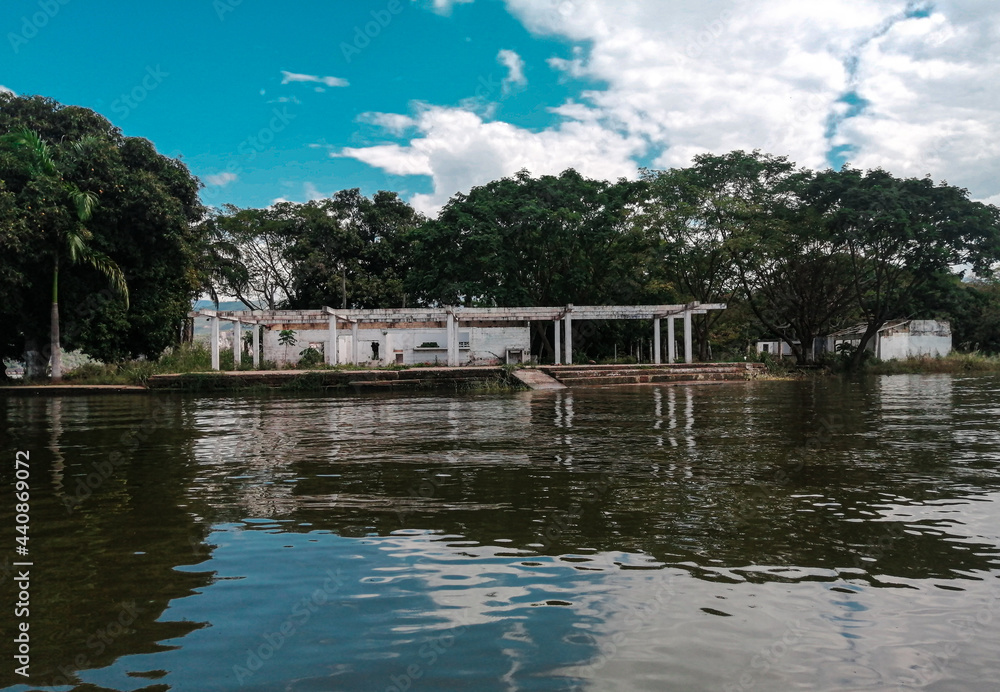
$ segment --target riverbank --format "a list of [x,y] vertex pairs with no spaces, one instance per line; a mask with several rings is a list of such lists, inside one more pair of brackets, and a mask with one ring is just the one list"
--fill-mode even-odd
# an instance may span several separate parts
[[[131,393],[155,390],[196,392],[262,390],[317,391],[330,390],[381,391],[404,389],[501,392],[523,390],[528,387],[514,375],[515,366],[415,367],[389,366],[370,368],[356,365],[320,366],[308,369],[211,370],[202,363],[205,354],[196,349],[169,354],[154,362],[138,361],[117,365],[89,365],[70,373],[58,385],[39,381],[18,383],[0,387],[0,392],[16,394],[78,394]],[[650,364],[616,365],[536,366],[571,386],[580,384],[597,375],[601,384],[660,383],[714,379],[734,379],[735,373],[722,373],[730,369],[743,371],[739,378],[759,380],[790,380],[845,374],[842,364],[836,362],[814,367],[798,367],[794,363],[769,359],[762,363],[708,363],[655,366]],[[1000,357],[974,353],[954,353],[945,357],[926,357],[887,361],[868,361],[862,365],[859,375],[926,374],[956,374],[1000,372]]]
[[147,377],[143,385],[129,385],[64,382],[50,385],[31,383],[0,388],[0,392],[14,394],[88,394],[154,391],[209,392],[271,390],[302,391],[355,391],[431,390],[459,392],[505,392],[532,389],[562,389],[568,386],[610,386],[632,384],[650,384],[671,385],[717,383],[755,379],[763,374],[763,366],[755,363],[721,364],[689,364],[611,366],[607,365],[546,366],[531,367],[497,366],[431,367],[364,369],[353,367],[310,369],[306,370],[220,371],[157,374]]
[[272,390],[301,391],[351,390],[358,391],[387,391],[407,389],[462,391],[517,391],[527,388],[511,375],[511,369],[499,366],[474,366],[453,368],[374,369],[346,368],[332,368],[305,370],[231,371],[217,371],[157,374],[148,376],[142,384],[106,384],[67,381],[57,384],[30,383],[0,387],[0,393],[27,395],[44,394],[101,394],[155,391],[206,392]]
[[863,368],[864,373],[881,375],[892,374],[956,374],[982,372],[1000,372],[1000,356],[992,356],[975,352],[973,353],[953,353],[943,357],[918,357],[896,360],[867,362]]
[[[883,361],[872,359],[864,361],[856,374],[863,375],[920,374],[951,374],[1000,372],[1000,356],[987,355],[978,352],[968,353],[959,353],[955,352],[943,357],[931,357],[927,356]],[[846,359],[830,359],[815,365],[799,366],[791,359],[779,360],[768,357],[763,360],[763,364],[767,371],[757,379],[798,379],[814,376],[844,375],[849,373]]]

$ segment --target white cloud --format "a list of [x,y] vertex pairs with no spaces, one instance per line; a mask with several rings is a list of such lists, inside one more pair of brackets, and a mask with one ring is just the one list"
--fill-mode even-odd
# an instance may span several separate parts
[[307,201],[313,201],[327,198],[332,195],[320,192],[313,183],[308,181],[304,183],[303,188],[304,194]]
[[[899,0],[840,0],[823,3],[771,0],[750,4],[726,0],[709,0],[684,7],[633,0],[574,0],[573,11],[529,0],[506,0],[509,8],[532,31],[580,41],[571,59],[555,56],[548,64],[574,78],[586,77],[608,84],[559,109],[572,118],[590,118],[618,131],[645,136],[660,153],[654,161],[657,166],[684,166],[695,153],[757,148],[788,155],[802,165],[824,169],[832,146],[851,147],[850,160],[860,167],[882,166],[899,175],[932,175],[970,188],[974,195],[984,197],[1000,191],[1000,142],[988,135],[1000,127],[1000,92],[993,87],[1000,76],[1000,6],[987,0],[944,0],[932,10]],[[853,93],[865,101],[865,108],[844,120],[848,105],[840,100]],[[839,123],[828,139],[830,123]]]
[[384,129],[397,136],[402,134],[407,130],[416,126],[417,122],[412,117],[400,114],[373,112],[366,112],[357,117],[359,121],[375,125]]
[[324,193],[318,190],[314,183],[307,181],[302,184],[302,193],[300,199],[302,201],[296,201],[284,196],[277,197],[271,201],[271,206],[283,203],[297,203],[297,204],[324,199],[331,197],[333,193]]
[[524,61],[514,50],[503,49],[498,52],[497,61],[508,69],[508,74],[502,81],[502,90],[504,94],[508,93],[516,86],[522,86],[527,84],[527,80],[524,74]]
[[[453,6],[457,4],[465,4],[473,2],[475,0],[432,0],[431,6],[432,6],[434,10],[440,14],[449,14],[451,11]],[[415,2],[423,2],[426,0],[412,0]]]
[[205,182],[209,185],[223,187],[237,180],[239,175],[231,172],[222,172],[217,174],[212,174],[204,176]]
[[[345,87],[349,86],[349,82],[341,78],[329,76],[322,76],[294,73],[282,70],[282,80],[281,84],[286,84],[296,82],[311,82],[323,84],[329,87]],[[322,91],[322,87],[317,87],[316,91]]]
[[3,85],[0,85],[0,93],[8,93],[15,96],[18,95],[13,90]]
[[635,176],[637,170],[633,158],[641,153],[645,143],[637,137],[628,137],[591,122],[568,121],[557,127],[537,133],[503,122],[486,122],[476,114],[460,108],[424,107],[413,121],[419,135],[406,145],[388,144],[357,148],[346,148],[330,155],[357,159],[395,175],[426,175],[432,177],[433,193],[415,195],[412,201],[417,210],[434,215],[454,193],[508,175],[526,167],[533,175],[556,174],[571,167],[590,177],[612,179]]
[[[1000,89],[1000,5],[993,0],[942,0],[922,8],[906,0],[836,0],[809,4],[796,0],[707,0],[686,4],[630,0],[505,0],[508,10],[536,35],[554,36],[573,45],[568,54],[552,55],[547,63],[568,81],[583,80],[596,85],[549,109],[562,119],[537,132],[490,120],[497,111],[472,99],[456,108],[423,107],[416,116],[380,113],[376,122],[399,137],[414,128],[410,141],[344,149],[340,153],[393,173],[431,176],[434,193],[413,198],[423,211],[432,211],[457,192],[525,167],[537,175],[572,166],[594,177],[609,178],[633,173],[641,155],[659,167],[686,166],[697,153],[759,148],[816,169],[826,168],[834,147],[841,147],[856,167],[883,167],[898,175],[930,175],[970,189],[975,198],[998,198],[1000,188]],[[510,86],[524,82],[523,62],[513,51],[502,51],[496,58],[509,69]],[[444,12],[454,3],[436,0],[433,7]]]

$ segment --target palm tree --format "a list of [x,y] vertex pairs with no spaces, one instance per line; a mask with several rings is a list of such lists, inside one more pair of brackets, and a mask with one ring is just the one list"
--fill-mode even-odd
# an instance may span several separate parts
[[[76,218],[76,222],[68,228],[60,229],[58,224],[54,226],[52,295],[50,321],[51,379],[56,382],[62,378],[62,368],[58,298],[58,286],[60,263],[64,253],[70,264],[86,263],[104,274],[113,288],[123,297],[127,309],[128,305],[128,288],[122,271],[110,257],[90,247],[89,242],[93,237],[91,232],[83,226],[91,217],[99,199],[94,193],[80,190],[75,184],[64,180],[58,171],[49,146],[37,132],[23,127],[1,138],[3,143],[10,148],[25,154],[27,172],[33,177],[47,180],[62,190]],[[76,153],[82,154],[93,137],[74,143],[73,148]]]

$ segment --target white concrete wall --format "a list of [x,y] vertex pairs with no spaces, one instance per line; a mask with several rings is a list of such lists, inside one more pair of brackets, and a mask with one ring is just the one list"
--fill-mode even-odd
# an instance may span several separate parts
[[758,341],[756,349],[758,354],[764,352],[764,345],[767,344],[767,352],[780,357],[791,356],[792,352],[790,345],[783,341]]
[[910,330],[910,355],[919,355],[940,356],[948,355],[952,349],[952,335],[949,322],[930,320],[912,320]]
[[[396,363],[395,352],[402,351],[404,364],[409,365],[424,363],[447,365],[447,329],[370,329],[360,328],[358,356],[361,364],[386,365]],[[507,349],[522,349],[527,359],[530,348],[530,333],[528,327],[463,328],[459,328],[459,364],[494,364],[504,362]],[[300,357],[299,353],[313,343],[325,345],[328,338],[328,329],[296,331],[296,346],[285,347],[278,344],[280,330],[264,330],[264,359],[274,361],[280,365],[297,362]],[[352,333],[350,329],[338,328],[339,363],[350,363],[352,356]],[[372,342],[379,343],[379,361],[372,360]],[[420,344],[434,341],[441,347],[437,349],[421,349]],[[325,352],[325,347],[319,347],[320,352]]]
[[952,337],[949,323],[932,320],[913,320],[900,327],[882,332],[877,353],[878,357],[883,360],[901,359],[909,357],[926,356],[943,356],[949,354],[952,348]]

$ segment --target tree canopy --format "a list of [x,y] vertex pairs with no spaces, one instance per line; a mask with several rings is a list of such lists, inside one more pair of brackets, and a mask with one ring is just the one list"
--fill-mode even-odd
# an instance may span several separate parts
[[206,241],[194,223],[205,213],[198,197],[199,183],[179,161],[158,154],[149,140],[125,136],[108,121],[89,109],[62,105],[43,97],[19,97],[0,93],[0,136],[28,128],[36,132],[49,149],[55,169],[48,183],[26,170],[18,153],[9,147],[0,152],[0,249],[4,253],[0,275],[6,299],[0,309],[4,327],[0,347],[5,357],[23,358],[27,350],[46,354],[49,337],[49,289],[57,246],[48,239],[77,221],[56,186],[70,186],[96,199],[86,226],[89,247],[121,267],[131,300],[128,306],[108,288],[105,277],[86,264],[66,265],[61,272],[59,293],[63,319],[62,339],[67,348],[78,348],[99,359],[114,360],[141,355],[154,356],[176,340],[180,325],[199,290],[200,259]]

